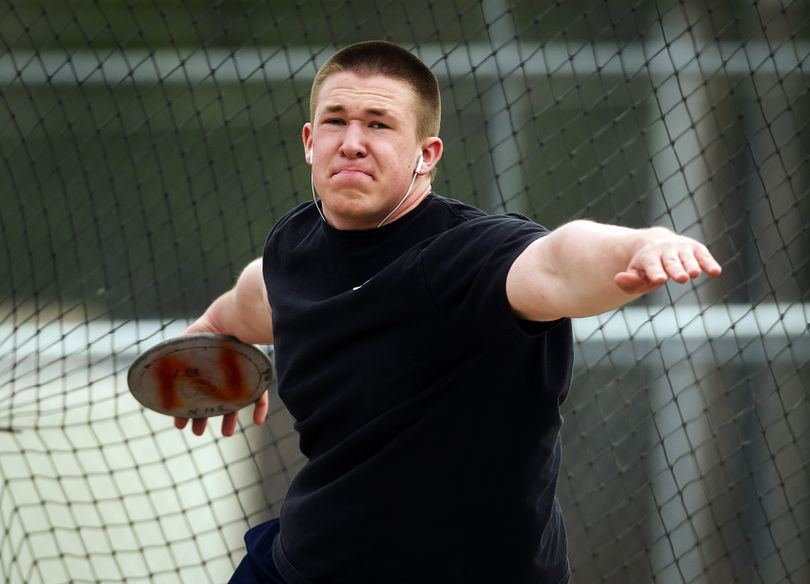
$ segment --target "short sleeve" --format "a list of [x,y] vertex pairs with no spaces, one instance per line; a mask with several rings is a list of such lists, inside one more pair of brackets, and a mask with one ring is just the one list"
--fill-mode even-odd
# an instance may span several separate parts
[[420,254],[420,262],[426,287],[440,314],[447,318],[470,328],[514,328],[521,323],[513,314],[506,293],[506,277],[513,262],[533,241],[549,233],[547,229],[520,215],[510,214],[477,218],[458,225],[434,239]]

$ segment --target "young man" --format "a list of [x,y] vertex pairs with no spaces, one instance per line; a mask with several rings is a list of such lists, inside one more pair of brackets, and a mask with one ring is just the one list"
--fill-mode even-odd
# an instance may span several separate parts
[[[719,275],[721,268],[702,244],[661,228],[634,230],[577,220],[551,232],[518,215],[493,216],[431,192],[430,178],[442,154],[438,82],[428,68],[409,52],[385,42],[354,44],[336,53],[318,72],[311,93],[311,121],[303,127],[304,154],[312,169],[313,199],[284,216],[269,234],[263,257],[246,267],[234,288],[219,298],[187,332],[221,332],[251,343],[274,343],[280,396],[296,420],[302,450],[309,460],[291,484],[279,519],[253,528],[246,536],[248,552],[232,581],[307,583],[370,582],[558,583],[569,581],[564,523],[554,495],[560,462],[560,406],[568,391],[572,362],[571,318],[596,314],[622,305],[670,280],[683,283],[704,273]],[[267,412],[267,395],[256,402],[254,421],[261,424]],[[233,413],[222,420],[222,433],[231,436],[237,422]],[[193,420],[192,431],[202,434],[206,420]]]

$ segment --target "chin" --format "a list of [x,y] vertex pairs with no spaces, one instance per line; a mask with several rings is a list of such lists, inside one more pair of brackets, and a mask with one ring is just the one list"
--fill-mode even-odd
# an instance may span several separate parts
[[330,197],[325,203],[329,215],[331,215],[338,225],[344,224],[353,226],[352,228],[359,228],[375,227],[385,214],[385,210],[380,208],[379,201],[375,201],[371,195],[363,194],[342,194]]

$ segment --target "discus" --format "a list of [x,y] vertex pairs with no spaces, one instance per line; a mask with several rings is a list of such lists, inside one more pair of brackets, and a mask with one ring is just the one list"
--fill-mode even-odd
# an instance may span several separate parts
[[259,348],[225,335],[205,333],[196,333],[173,338],[157,344],[138,356],[129,369],[127,378],[130,392],[144,407],[169,416],[185,418],[206,418],[234,412],[256,401],[270,385],[273,377],[271,359]]

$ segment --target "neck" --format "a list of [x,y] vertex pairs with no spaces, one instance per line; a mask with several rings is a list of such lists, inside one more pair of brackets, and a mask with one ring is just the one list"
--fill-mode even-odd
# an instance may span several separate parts
[[[320,202],[316,198],[316,208],[323,221],[335,228],[341,230],[365,230],[378,228],[391,223],[406,215],[417,207],[431,192],[431,184],[428,179],[415,181],[399,201],[396,206],[385,215],[373,217],[341,214],[336,216],[325,206],[321,212]],[[315,198],[314,186],[313,188],[313,198]]]

